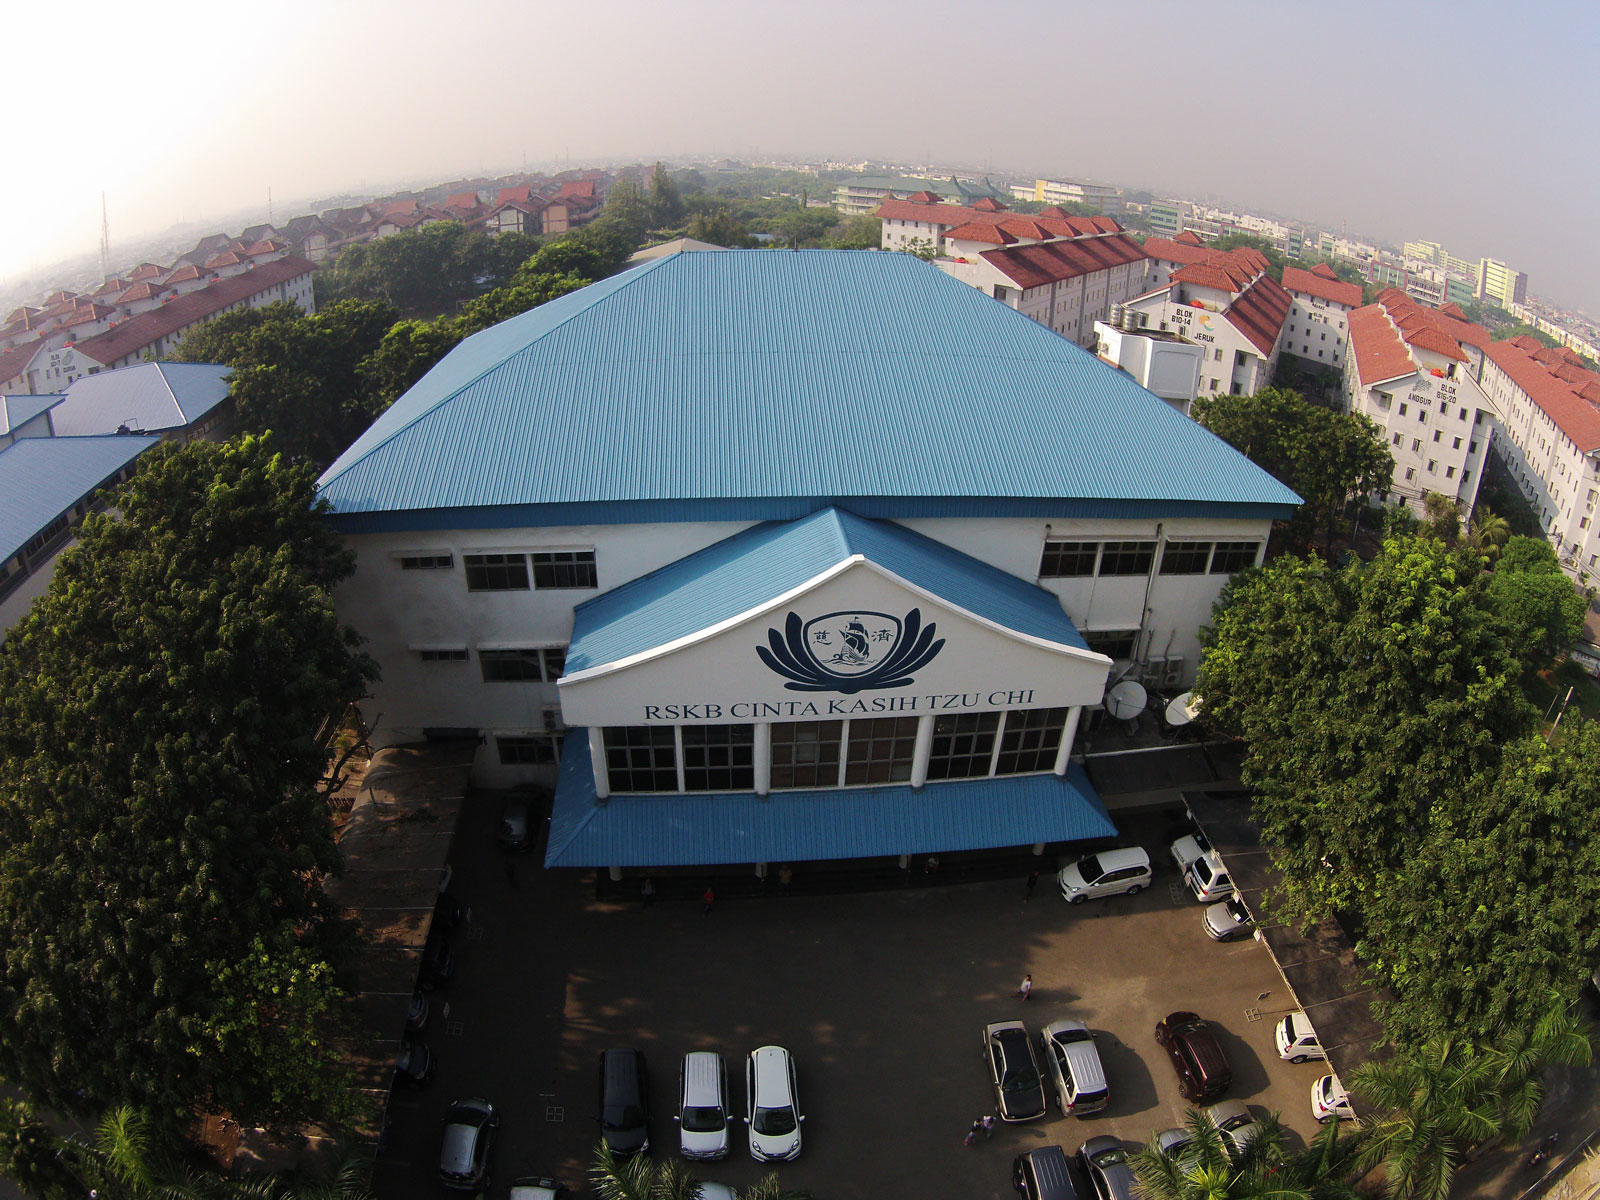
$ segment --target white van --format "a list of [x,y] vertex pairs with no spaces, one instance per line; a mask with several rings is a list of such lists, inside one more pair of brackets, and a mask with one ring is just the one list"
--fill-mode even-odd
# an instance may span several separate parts
[[1058,883],[1064,898],[1075,905],[1091,898],[1117,894],[1135,894],[1149,885],[1152,875],[1149,856],[1142,847],[1127,847],[1106,850],[1086,856],[1063,868],[1058,874]]
[[1235,894],[1236,890],[1219,854],[1214,850],[1209,850],[1189,864],[1184,874],[1184,881],[1196,901],[1209,904],[1224,900]]
[[1302,1063],[1311,1059],[1326,1060],[1326,1054],[1304,1012],[1295,1012],[1285,1016],[1278,1023],[1275,1030],[1275,1044],[1280,1058],[1293,1063]]
[[681,1155],[688,1160],[714,1160],[726,1157],[730,1146],[727,1070],[721,1055],[713,1052],[691,1052],[685,1056],[680,1068],[679,1107],[674,1119],[679,1125]]

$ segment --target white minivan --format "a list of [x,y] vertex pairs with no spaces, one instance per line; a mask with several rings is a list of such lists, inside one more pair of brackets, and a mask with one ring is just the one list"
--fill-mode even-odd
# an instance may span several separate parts
[[1302,1063],[1311,1059],[1326,1060],[1326,1054],[1304,1012],[1294,1012],[1283,1017],[1278,1023],[1275,1030],[1275,1044],[1280,1058],[1293,1063]]
[[791,1160],[799,1156],[801,1149],[801,1124],[804,1120],[798,1109],[795,1067],[790,1053],[782,1047],[768,1045],[751,1052],[746,1063],[746,1093],[749,1146],[752,1157],[759,1161]]
[[1209,850],[1189,864],[1184,873],[1184,881],[1195,900],[1208,904],[1224,900],[1235,894],[1236,890],[1219,854],[1214,850]]
[[1135,894],[1149,885],[1152,875],[1148,853],[1142,847],[1126,847],[1106,850],[1086,856],[1063,868],[1058,874],[1058,883],[1064,898],[1075,905],[1091,898],[1117,894]]
[[702,1051],[685,1054],[680,1070],[679,1105],[675,1119],[680,1129],[680,1152],[686,1160],[712,1160],[724,1158],[729,1152],[729,1129],[728,1088],[726,1066],[720,1054]]

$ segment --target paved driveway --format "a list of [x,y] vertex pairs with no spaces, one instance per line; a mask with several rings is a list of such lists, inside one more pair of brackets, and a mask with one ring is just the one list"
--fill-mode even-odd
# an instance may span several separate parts
[[[1256,942],[1214,945],[1200,931],[1199,907],[1180,894],[1160,836],[1166,824],[1118,820],[1157,860],[1156,884],[1144,894],[1068,907],[1046,874],[1030,904],[1021,880],[852,895],[796,896],[726,902],[707,917],[696,902],[598,903],[587,877],[542,871],[535,857],[517,859],[512,880],[491,840],[499,802],[483,794],[468,800],[453,856],[456,892],[473,908],[470,930],[458,944],[458,976],[436,999],[428,1037],[440,1064],[431,1089],[397,1092],[376,1182],[383,1200],[440,1195],[433,1178],[442,1110],[454,1097],[484,1096],[503,1112],[492,1196],[522,1173],[548,1173],[579,1184],[596,1138],[596,1057],[604,1047],[632,1045],[647,1052],[655,1093],[652,1138],[658,1155],[675,1148],[672,1110],[678,1058],[689,1050],[718,1050],[728,1057],[736,1109],[743,1105],[742,1055],[762,1043],[785,1044],[797,1058],[805,1153],[780,1176],[826,1200],[896,1197],[1010,1197],[1009,1166],[1015,1152],[1055,1141],[1071,1151],[1095,1133],[1143,1141],[1153,1130],[1181,1123],[1184,1109],[1171,1068],[1152,1038],[1154,1023],[1171,1009],[1192,1008],[1218,1025],[1236,1076],[1232,1095],[1281,1114],[1303,1137],[1313,1133],[1307,1097],[1320,1068],[1280,1063],[1272,1049],[1272,1024],[1291,1002],[1267,954]],[[972,1118],[992,1109],[979,1034],[987,1021],[1021,1016],[1034,1029],[1065,1013],[1083,1020],[1096,1032],[1112,1092],[1111,1108],[1093,1118],[1003,1126],[991,1142],[966,1149],[961,1140]],[[704,1167],[703,1177],[743,1186],[766,1170],[749,1159],[740,1129],[729,1160]],[[1025,970],[1036,980],[1031,1002],[1011,996]]]

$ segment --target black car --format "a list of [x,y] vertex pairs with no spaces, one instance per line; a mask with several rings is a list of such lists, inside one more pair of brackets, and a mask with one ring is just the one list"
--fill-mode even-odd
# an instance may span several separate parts
[[447,937],[438,931],[431,933],[424,948],[419,968],[418,985],[423,991],[431,991],[447,985],[454,972],[454,956]]
[[1157,1043],[1165,1049],[1178,1077],[1180,1094],[1185,1100],[1207,1103],[1223,1095],[1232,1083],[1231,1068],[1211,1026],[1193,1012],[1179,1011],[1171,1014],[1156,1026],[1155,1036]]
[[489,1181],[489,1164],[494,1132],[498,1124],[498,1115],[490,1103],[481,1099],[467,1099],[452,1104],[445,1114],[443,1139],[438,1177],[444,1187],[454,1190],[478,1192],[487,1188]]
[[431,926],[432,931],[447,935],[454,934],[467,919],[469,915],[469,911],[464,904],[448,892],[440,892],[436,903]]
[[501,849],[514,853],[527,853],[534,849],[531,820],[532,806],[532,796],[526,793],[512,793],[506,800],[503,808],[500,828],[496,840]]
[[1001,1119],[1009,1123],[1036,1119],[1044,1115],[1046,1107],[1042,1076],[1034,1049],[1034,1042],[1021,1021],[994,1022],[984,1028],[984,1057],[988,1065]]
[[431,1081],[434,1069],[434,1059],[428,1046],[421,1040],[407,1039],[402,1042],[397,1056],[395,1074],[397,1080],[412,1086],[423,1086]]
[[611,1049],[601,1053],[599,1063],[599,1122],[604,1143],[616,1156],[629,1156],[648,1151],[648,1083],[644,1053],[635,1049]]

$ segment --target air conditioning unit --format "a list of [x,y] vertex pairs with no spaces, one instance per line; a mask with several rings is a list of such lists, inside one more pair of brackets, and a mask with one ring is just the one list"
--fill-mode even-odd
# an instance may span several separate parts
[[557,706],[548,706],[542,709],[543,728],[548,732],[555,732],[564,731],[565,727],[562,718],[561,709]]
[[1181,685],[1184,674],[1185,660],[1183,656],[1168,656],[1166,660],[1166,668],[1161,686],[1170,689]]
[[[1168,658],[1161,656],[1153,656],[1140,668],[1140,682],[1147,688],[1163,687],[1166,678]],[[1181,659],[1179,659],[1180,666],[1181,670]]]

